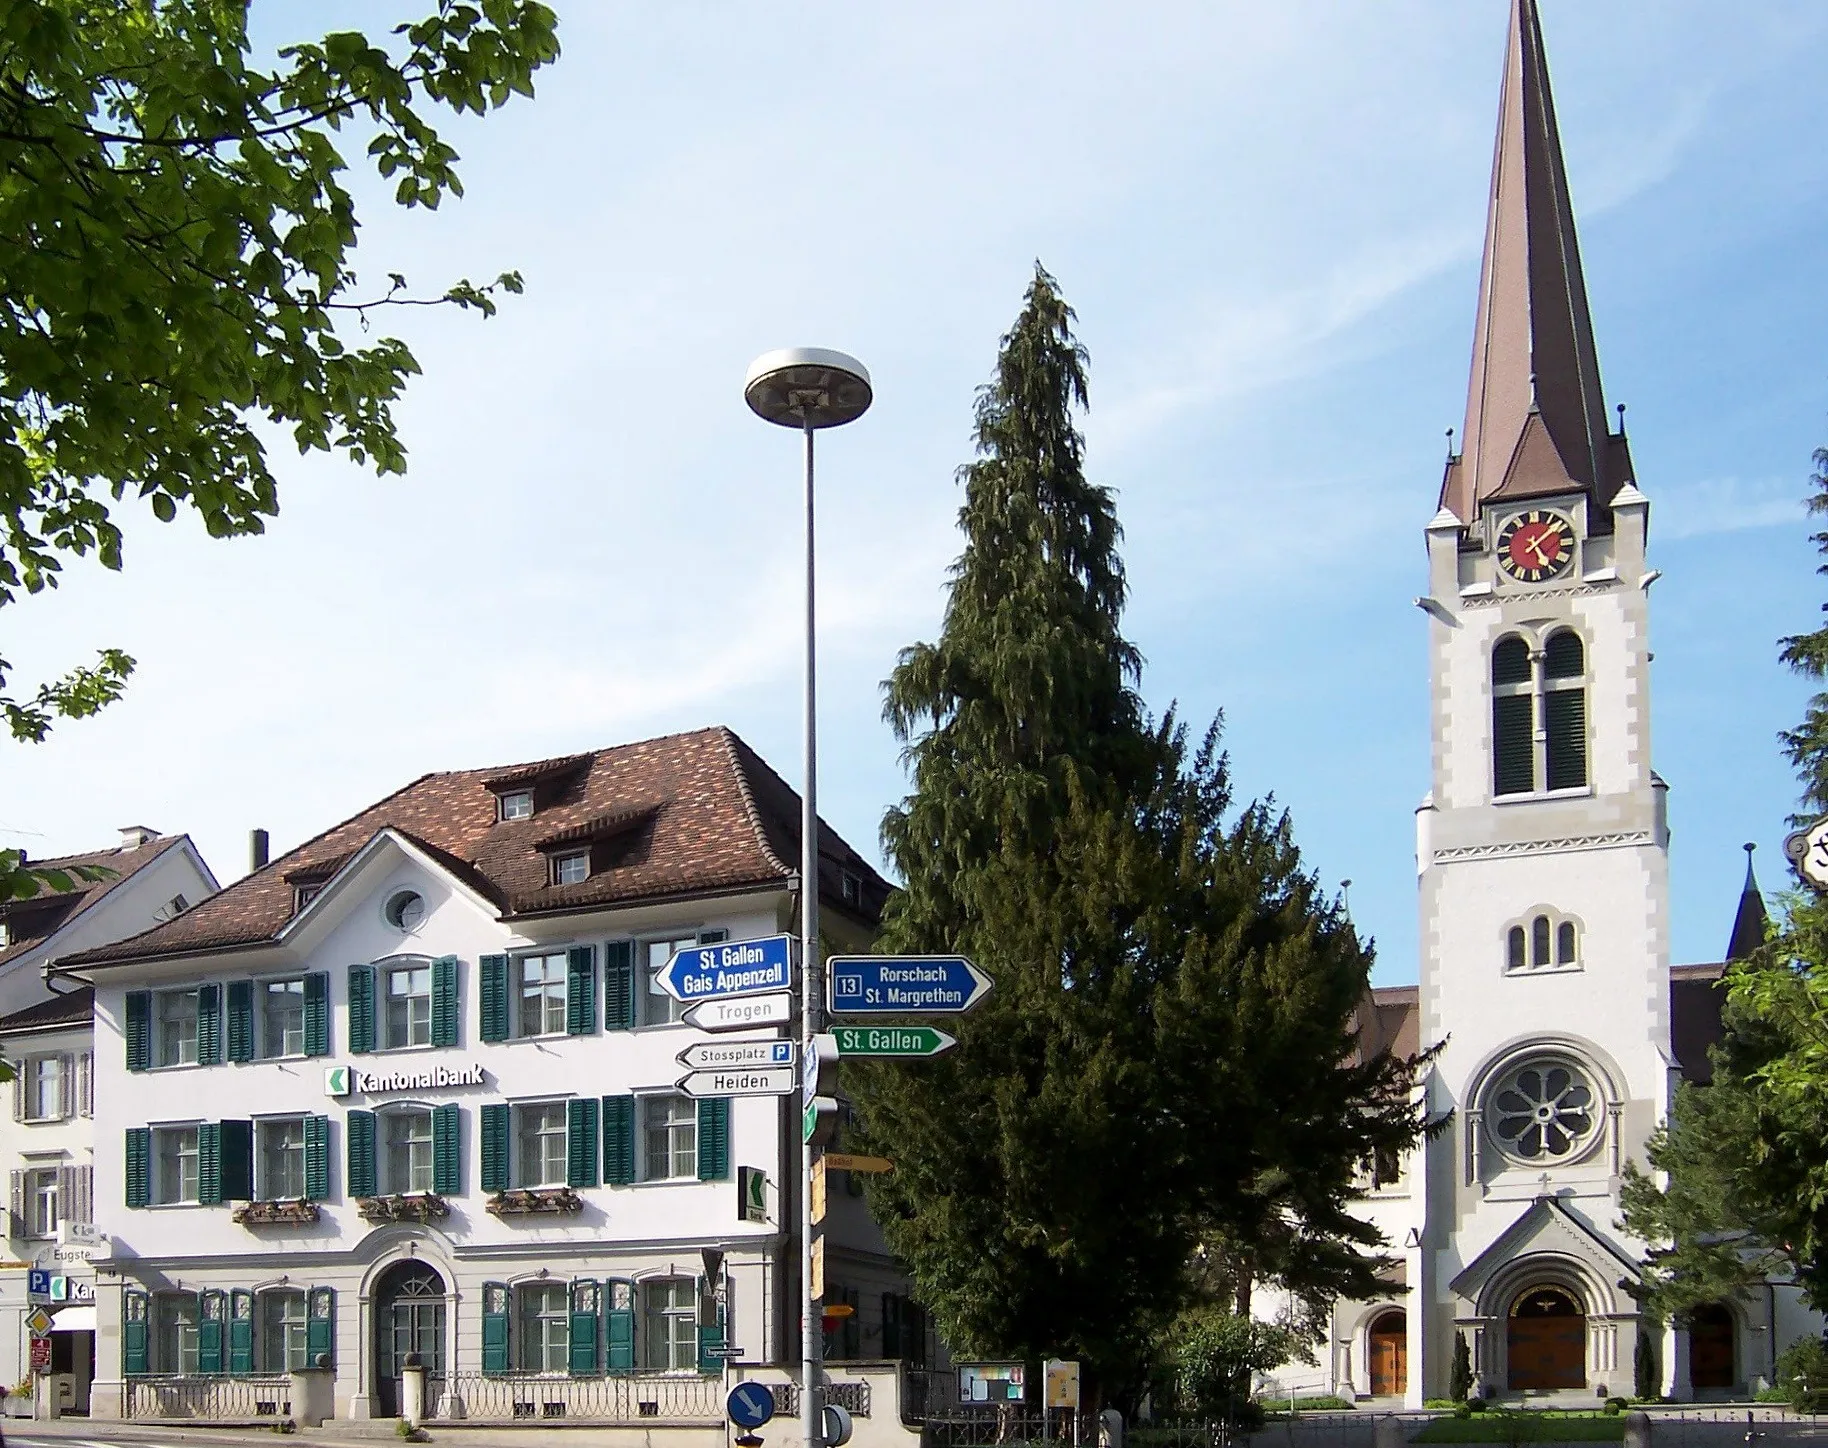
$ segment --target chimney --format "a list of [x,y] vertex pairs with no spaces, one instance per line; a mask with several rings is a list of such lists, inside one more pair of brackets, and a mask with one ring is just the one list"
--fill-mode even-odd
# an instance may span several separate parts
[[257,871],[269,864],[270,852],[269,832],[263,828],[255,828],[250,831],[250,871]]
[[138,848],[160,838],[158,830],[141,825],[120,827],[120,848],[124,850]]

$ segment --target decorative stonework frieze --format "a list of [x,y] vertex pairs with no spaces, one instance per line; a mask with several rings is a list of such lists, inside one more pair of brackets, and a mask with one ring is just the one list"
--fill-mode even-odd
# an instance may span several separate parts
[[579,1193],[567,1186],[531,1189],[515,1189],[499,1193],[490,1198],[486,1210],[499,1217],[519,1215],[557,1214],[576,1214],[582,1210],[583,1200]]
[[1653,842],[1649,831],[1621,831],[1594,835],[1519,842],[1491,842],[1478,845],[1433,850],[1430,857],[1435,863],[1522,855],[1534,855],[1648,844]]
[[1510,599],[1526,599],[1532,603],[1541,600],[1599,596],[1611,592],[1618,586],[1615,580],[1600,584],[1585,584],[1543,589],[1531,589],[1526,592],[1514,590],[1499,591],[1481,595],[1469,595],[1462,593],[1460,600],[1462,608],[1468,609],[1492,607]]
[[383,1223],[395,1221],[409,1221],[428,1222],[448,1215],[450,1209],[447,1199],[435,1193],[403,1193],[384,1196],[357,1199],[356,1206],[359,1214],[369,1223]]
[[241,1204],[231,1214],[231,1221],[244,1226],[295,1226],[315,1224],[319,1221],[320,1211],[317,1202],[301,1200],[252,1201]]

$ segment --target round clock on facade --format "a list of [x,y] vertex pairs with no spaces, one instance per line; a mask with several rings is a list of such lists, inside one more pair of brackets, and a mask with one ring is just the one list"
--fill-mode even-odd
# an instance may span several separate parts
[[1544,510],[1533,510],[1511,516],[1501,527],[1496,542],[1498,562],[1507,574],[1521,581],[1536,582],[1559,576],[1572,564],[1576,540],[1572,522],[1561,514]]

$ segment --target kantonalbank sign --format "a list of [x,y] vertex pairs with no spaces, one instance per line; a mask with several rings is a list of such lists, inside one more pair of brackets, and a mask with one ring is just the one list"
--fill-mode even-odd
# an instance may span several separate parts
[[416,1069],[362,1070],[345,1065],[326,1067],[324,1077],[326,1095],[333,1097],[403,1091],[437,1090],[487,1085],[487,1074],[480,1063],[471,1062],[457,1065],[439,1065]]
[[781,935],[742,942],[725,942],[680,948],[662,969],[657,976],[661,988],[675,999],[686,1003],[786,989],[792,983],[791,937]]

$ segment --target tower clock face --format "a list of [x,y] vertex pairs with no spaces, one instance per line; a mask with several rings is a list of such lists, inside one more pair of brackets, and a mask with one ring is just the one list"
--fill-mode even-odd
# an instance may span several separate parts
[[1508,575],[1523,582],[1539,582],[1559,576],[1572,565],[1575,548],[1575,536],[1572,522],[1563,515],[1548,510],[1533,510],[1511,516],[1501,527],[1496,542],[1498,563]]

